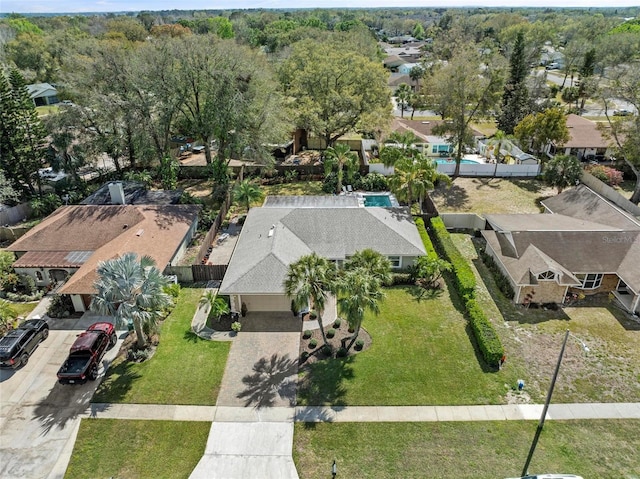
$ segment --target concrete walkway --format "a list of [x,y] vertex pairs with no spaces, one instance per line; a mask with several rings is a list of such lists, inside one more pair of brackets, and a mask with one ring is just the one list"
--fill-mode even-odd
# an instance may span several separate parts
[[[248,408],[244,407],[159,405],[135,404],[92,404],[81,417],[88,418],[133,419],[229,422],[234,424],[243,423],[325,422],[418,422],[505,421],[539,420],[543,408],[542,404],[448,406],[393,406],[295,407]],[[547,415],[547,420],[609,419],[640,419],[640,403],[569,403],[567,404],[550,404]]]

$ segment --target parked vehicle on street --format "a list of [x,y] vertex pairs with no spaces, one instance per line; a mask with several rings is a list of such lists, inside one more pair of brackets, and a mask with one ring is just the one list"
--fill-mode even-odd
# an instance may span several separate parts
[[556,70],[560,69],[560,64],[556,62],[554,62],[547,64],[545,67],[546,70]]
[[614,110],[613,113],[614,116],[632,116],[634,115],[633,111],[625,109],[622,109],[618,110]]
[[17,328],[10,331],[0,340],[0,367],[14,369],[26,365],[31,354],[35,351],[39,344],[47,338],[49,333],[49,327],[46,321],[42,319],[32,319],[24,322]]
[[99,322],[93,324],[84,332],[77,337],[70,349],[69,356],[58,371],[57,375],[59,383],[64,384],[83,384],[88,380],[97,380],[100,363],[106,351],[114,346],[117,341],[117,336],[113,324],[106,322]]

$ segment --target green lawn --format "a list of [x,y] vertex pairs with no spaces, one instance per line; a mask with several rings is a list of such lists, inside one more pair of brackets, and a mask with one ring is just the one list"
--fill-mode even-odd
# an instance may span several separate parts
[[371,348],[351,358],[314,363],[307,374],[310,385],[299,389],[299,399],[302,404],[365,405],[424,405],[501,404],[509,388],[506,384],[515,384],[516,379],[512,372],[496,372],[485,366],[470,339],[470,330],[465,319],[452,303],[449,295],[445,290],[438,297],[418,299],[411,294],[422,291],[415,287],[394,287],[386,290],[387,298],[382,304],[380,316],[367,315],[362,326],[371,334],[373,341]]
[[139,364],[118,359],[109,370],[107,376],[98,389],[93,399],[94,402],[164,404],[215,405],[230,346],[230,343],[202,340],[192,333],[190,327],[192,318],[203,290],[198,288],[182,288],[176,307],[162,325],[159,345],[155,355],[149,360]]
[[430,195],[440,213],[471,213],[482,214],[489,213],[498,214],[521,213],[538,213],[542,210],[538,201],[556,194],[555,189],[547,187],[537,179],[466,178],[459,177],[453,181],[451,186],[441,185]]
[[[534,421],[501,421],[466,423],[454,422],[432,423],[347,423],[295,424],[294,459],[301,479],[323,479],[328,477],[333,459],[337,461],[338,477],[353,479],[363,478],[390,479],[432,478],[445,479],[491,479],[520,476],[536,426]],[[640,474],[640,462],[636,445],[640,427],[640,420],[582,420],[578,421],[547,421],[529,469],[530,473],[573,473],[588,478],[610,479],[635,478]]]
[[26,318],[29,313],[37,306],[39,302],[35,301],[36,302],[26,302],[28,303],[20,302],[10,302],[11,308],[16,312],[18,317]]
[[[556,310],[526,308],[515,305],[499,291],[491,274],[477,255],[477,248],[482,244],[482,240],[472,240],[468,234],[453,234],[452,238],[458,248],[471,263],[478,280],[476,294],[479,304],[492,320],[505,347],[507,358],[507,367],[504,372],[508,371],[527,382],[526,393],[535,402],[542,402],[546,394],[566,329],[570,330],[574,336],[570,337],[553,398],[554,402],[636,402],[640,396],[640,326],[605,298],[588,298],[581,304]],[[583,351],[580,340],[590,348],[588,352]]]
[[265,196],[268,195],[327,195],[322,190],[322,181],[303,181],[299,182],[286,183],[271,185],[264,185],[260,187]]
[[94,477],[123,479],[130,478],[188,478],[202,456],[204,452],[211,423],[205,422],[152,421],[133,420],[83,419],[81,423],[71,459],[65,475],[66,479]]

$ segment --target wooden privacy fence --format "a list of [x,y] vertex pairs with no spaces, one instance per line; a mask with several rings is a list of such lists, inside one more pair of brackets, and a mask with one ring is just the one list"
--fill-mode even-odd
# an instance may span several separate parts
[[222,280],[227,269],[227,265],[194,264],[190,267],[192,268],[193,280],[195,282],[199,282],[217,280]]
[[204,262],[206,263],[205,256],[207,256],[209,252],[209,247],[213,244],[213,240],[217,234],[226,216],[231,204],[231,191],[240,181],[238,177],[232,188],[229,188],[226,194],[225,199],[218,214],[215,219],[211,227],[203,241],[202,245],[193,264],[200,265]]

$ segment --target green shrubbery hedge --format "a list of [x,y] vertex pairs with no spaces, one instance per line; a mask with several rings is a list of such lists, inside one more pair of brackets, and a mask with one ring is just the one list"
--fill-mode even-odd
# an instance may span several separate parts
[[417,218],[415,221],[417,228],[426,250],[428,257],[433,258],[437,258],[438,256],[436,251],[426,229],[424,222],[422,218]]
[[479,256],[482,260],[487,268],[492,274],[493,278],[501,292],[509,299],[514,299],[515,293],[509,281],[502,271],[497,265],[491,256],[484,251],[481,251]]
[[469,299],[465,304],[469,320],[477,342],[481,352],[485,360],[488,364],[497,365],[504,354],[504,349],[498,336],[492,324],[486,316],[478,304],[475,299]]
[[476,284],[475,277],[468,263],[453,243],[447,230],[441,218],[436,217],[431,219],[433,238],[440,251],[451,264],[453,268],[455,285],[458,292],[464,301],[474,298]]
[[495,329],[474,298],[475,294],[476,281],[472,269],[454,244],[441,218],[437,217],[431,219],[432,232],[434,241],[441,253],[453,265],[453,277],[456,290],[464,301],[468,319],[481,352],[486,362],[492,365],[497,365],[504,354],[504,349]]

